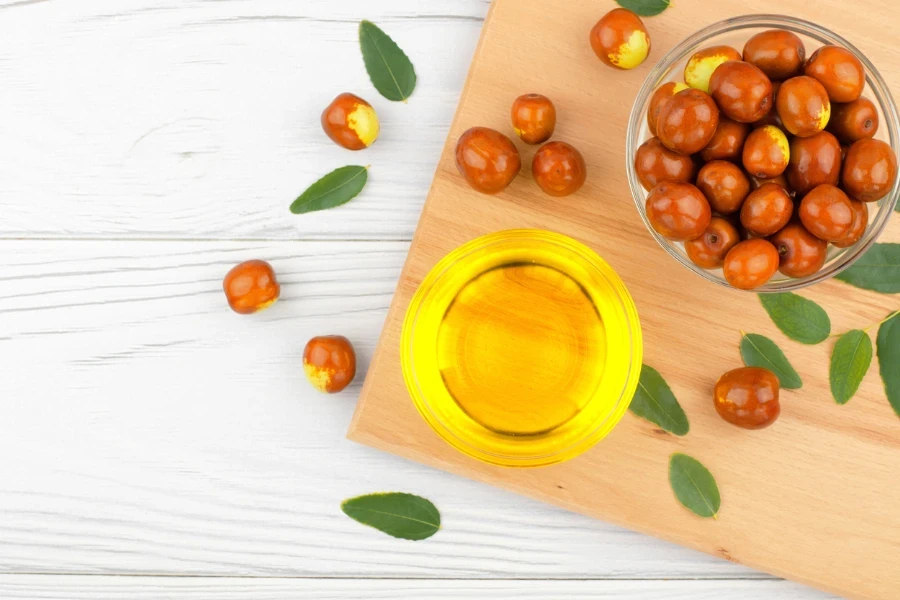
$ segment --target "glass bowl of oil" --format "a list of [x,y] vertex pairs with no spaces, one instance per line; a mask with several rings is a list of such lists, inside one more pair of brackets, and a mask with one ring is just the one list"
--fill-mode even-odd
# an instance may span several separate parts
[[589,247],[563,235],[547,231],[522,229],[493,233],[471,241],[448,254],[426,276],[409,305],[403,327],[401,343],[401,365],[407,388],[420,414],[442,438],[461,452],[487,463],[513,467],[544,466],[577,457],[609,433],[625,413],[637,386],[642,360],[642,336],[635,304],[617,273]]

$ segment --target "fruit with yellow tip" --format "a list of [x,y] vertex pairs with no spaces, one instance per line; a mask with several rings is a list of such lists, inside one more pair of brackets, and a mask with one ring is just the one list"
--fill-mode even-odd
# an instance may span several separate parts
[[753,130],[747,138],[744,145],[742,157],[743,164],[748,173],[758,178],[765,179],[773,178],[783,173],[789,164],[790,156],[790,148],[788,140],[784,132],[776,126],[768,125]]
[[604,15],[593,28],[590,34],[590,42],[593,50],[600,60],[610,66],[621,69],[632,69],[642,64],[649,54],[651,44],[649,34],[641,19],[633,12],[623,8],[617,8]]
[[726,45],[719,45],[700,50],[691,56],[684,69],[684,81],[690,87],[709,93],[709,84],[711,76],[718,66],[727,61],[732,60],[741,61],[743,56],[735,49]]
[[336,97],[322,113],[321,122],[323,129],[330,139],[339,145],[350,150],[361,150],[370,146],[376,141],[380,131],[380,125],[376,112],[368,102],[359,97],[349,93],[343,93]]

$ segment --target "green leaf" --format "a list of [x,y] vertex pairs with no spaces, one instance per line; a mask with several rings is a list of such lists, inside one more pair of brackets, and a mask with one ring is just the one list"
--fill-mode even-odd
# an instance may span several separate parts
[[779,347],[770,339],[758,334],[743,334],[740,346],[741,355],[745,365],[751,367],[760,367],[772,371],[779,379],[781,386],[786,389],[800,389],[802,385],[802,380]]
[[877,243],[870,249],[849,268],[838,274],[836,278],[844,282],[860,288],[888,294],[900,293],[900,243]]
[[359,41],[366,69],[375,88],[388,100],[406,102],[415,89],[417,78],[413,65],[407,56],[392,39],[373,23],[364,19],[359,25]]
[[686,435],[689,431],[689,422],[682,408],[666,382],[656,370],[643,364],[638,387],[628,409],[635,414],[657,425],[664,430],[679,436]]
[[616,0],[619,5],[641,16],[654,16],[659,14],[671,5],[671,0]]
[[719,490],[715,480],[710,472],[697,460],[687,455],[679,453],[674,453],[670,456],[669,467],[669,481],[677,499],[687,508],[699,516],[707,518],[717,516],[721,503]]
[[827,314],[817,303],[789,292],[776,294],[760,294],[759,298],[763,306],[777,327],[790,339],[806,344],[817,344],[828,338],[831,332],[831,323]]
[[364,495],[346,500],[340,505],[343,512],[356,521],[379,530],[394,537],[411,540],[422,540],[432,536],[440,529],[441,519],[437,508],[428,500],[412,494],[392,492]]
[[873,353],[872,343],[867,333],[861,330],[851,330],[840,337],[834,347],[832,354],[830,366],[830,383],[832,395],[837,403],[842,405],[847,403],[857,391],[871,364]]
[[344,204],[359,194],[366,184],[368,168],[360,166],[347,166],[335,170],[323,177],[313,184],[305,191],[291,204],[290,209],[292,213],[299,214],[332,208]]
[[896,414],[900,417],[900,313],[897,313],[881,324],[877,338],[877,354],[879,362],[880,373],[888,399]]

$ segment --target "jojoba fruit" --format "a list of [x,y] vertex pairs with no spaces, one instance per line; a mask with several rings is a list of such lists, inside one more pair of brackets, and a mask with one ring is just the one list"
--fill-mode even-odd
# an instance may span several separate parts
[[739,123],[720,114],[718,125],[710,141],[700,154],[701,158],[705,161],[722,160],[741,161],[743,146],[750,131],[750,125],[743,123]]
[[883,141],[872,139],[864,139],[853,143],[847,152],[842,171],[842,183],[845,191],[854,198],[866,202],[871,202],[879,200],[889,192],[893,186],[897,171],[897,159],[890,145]]
[[645,60],[649,53],[651,44],[649,35],[643,22],[635,13],[623,8],[618,8],[609,12],[600,19],[593,28],[590,34],[590,45],[599,59],[607,65],[621,69],[632,69],[638,66]]
[[511,117],[513,129],[522,141],[530,145],[540,144],[548,140],[553,134],[556,124],[556,109],[551,100],[545,96],[538,94],[527,94],[518,97],[514,102],[511,111]]
[[805,46],[800,38],[794,33],[784,30],[767,30],[752,36],[746,43],[743,50],[743,60],[756,66],[772,80],[784,80],[799,74],[802,70],[806,56]]
[[823,184],[837,185],[841,175],[841,148],[836,138],[830,132],[820,132],[810,137],[803,138],[797,137],[793,138],[790,145],[790,160],[786,173],[789,184],[796,192],[801,197],[817,186]]
[[741,169],[732,163],[720,160],[714,160],[704,165],[698,174],[696,183],[697,187],[707,199],[712,209],[719,214],[726,215],[736,212],[741,206],[750,191],[750,184],[747,177]]
[[832,102],[843,103],[852,102],[860,97],[865,86],[865,71],[861,62],[849,50],[837,46],[827,45],[819,48],[811,55],[805,67],[805,75],[812,77],[819,81],[827,91],[829,97]]
[[657,135],[657,123],[659,114],[667,101],[677,93],[689,88],[688,86],[679,82],[667,82],[659,87],[651,96],[648,107],[647,117],[648,127],[652,135]]
[[872,138],[878,130],[879,124],[879,115],[875,104],[867,98],[861,97],[851,102],[842,104],[836,103],[832,105],[832,114],[827,128],[841,143],[850,144],[858,140]]
[[765,239],[759,238],[751,238],[738,243],[726,254],[723,271],[726,281],[735,288],[746,290],[754,289],[766,284],[777,271],[779,266],[779,257],[774,245]]
[[741,209],[740,220],[742,225],[751,233],[761,236],[767,236],[775,233],[783,228],[789,222],[793,212],[793,201],[785,190],[779,185],[772,183],[767,183],[749,194]]
[[663,105],[657,121],[657,135],[665,146],[677,152],[688,155],[697,153],[706,147],[712,138],[718,125],[719,111],[714,101],[708,94],[696,89],[688,89],[677,93]]
[[649,191],[662,181],[667,180],[681,181],[689,183],[694,179],[695,166],[691,157],[670,150],[661,143],[658,138],[654,137],[643,143],[638,149],[635,156],[635,170],[638,178],[644,188]]
[[774,178],[784,172],[788,165],[790,156],[789,144],[787,138],[781,129],[773,125],[769,125],[752,130],[745,143],[742,156],[744,168],[751,174],[759,178]]
[[276,302],[280,294],[280,288],[273,269],[269,263],[261,260],[250,260],[234,266],[226,275],[223,281],[223,287],[228,303],[232,310],[240,314],[251,314],[266,309]]
[[346,388],[354,379],[356,372],[356,357],[354,349],[349,340],[342,336],[328,335],[330,336],[316,336],[309,340],[304,349],[303,356],[303,367],[307,378],[314,387],[320,391],[328,393],[337,393]]
[[706,48],[698,51],[691,56],[684,69],[684,81],[690,87],[709,93],[709,84],[711,76],[718,66],[727,61],[740,61],[742,57],[736,49],[726,45],[720,45]]
[[780,259],[779,271],[788,277],[800,278],[809,276],[819,271],[826,261],[828,244],[810,233],[800,222],[792,221],[769,239],[778,251]]
[[786,129],[792,134],[799,137],[809,137],[825,129],[830,119],[831,107],[827,92],[820,82],[810,77],[804,76],[798,76],[783,82],[779,90],[776,100],[776,109]]
[[777,376],[769,370],[757,367],[742,367],[723,374],[715,384],[714,395],[714,402],[717,413],[726,421],[741,428],[754,430],[764,428],[775,422],[780,414],[780,382]]
[[380,131],[380,127],[378,117],[371,105],[366,101],[350,93],[343,93],[336,97],[323,112],[321,116],[321,124],[328,137],[337,144],[347,149],[357,151],[371,146],[376,140]]
[[559,197],[567,196],[576,192],[582,187],[586,180],[587,173],[585,161],[582,155],[576,148],[564,142],[551,142],[544,145],[535,153],[532,164],[532,172],[534,180],[547,195]]
[[833,185],[824,184],[815,188],[803,197],[798,212],[801,221],[808,231],[820,239],[830,242],[840,241],[850,231],[854,218],[853,208],[847,195],[841,190]]
[[736,227],[728,220],[721,217],[713,217],[709,225],[701,236],[695,239],[684,242],[684,246],[687,256],[694,264],[706,269],[712,269],[722,267],[727,252],[740,241],[740,235]]
[[504,190],[513,180],[520,171],[521,163],[519,152],[514,144],[508,137],[493,129],[482,127],[475,127],[464,132],[457,143],[455,155],[457,168],[466,180],[475,190],[487,194],[495,194]]
[[772,108],[773,102],[771,81],[758,67],[746,62],[737,60],[724,62],[715,71],[710,80],[710,94],[724,114],[733,120],[746,123],[752,123],[764,117]]
[[653,228],[662,236],[672,241],[685,241],[697,238],[706,230],[711,220],[710,205],[698,188],[688,183],[669,181],[663,181],[650,192],[646,201],[646,214]]
[[868,205],[864,202],[850,199],[854,217],[850,228],[846,235],[839,240],[834,242],[834,245],[839,248],[846,248],[851,246],[858,242],[863,236],[868,226]]

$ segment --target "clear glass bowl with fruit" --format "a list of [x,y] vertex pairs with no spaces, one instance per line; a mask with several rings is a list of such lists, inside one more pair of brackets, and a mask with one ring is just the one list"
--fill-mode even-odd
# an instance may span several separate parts
[[892,96],[874,65],[852,44],[830,30],[810,22],[779,15],[748,15],[719,22],[694,34],[668,52],[650,73],[637,97],[630,116],[626,142],[627,174],[637,209],[653,237],[673,258],[705,279],[724,286],[761,292],[785,292],[832,278],[864,254],[883,231],[897,203],[900,186],[897,175],[900,123]]

